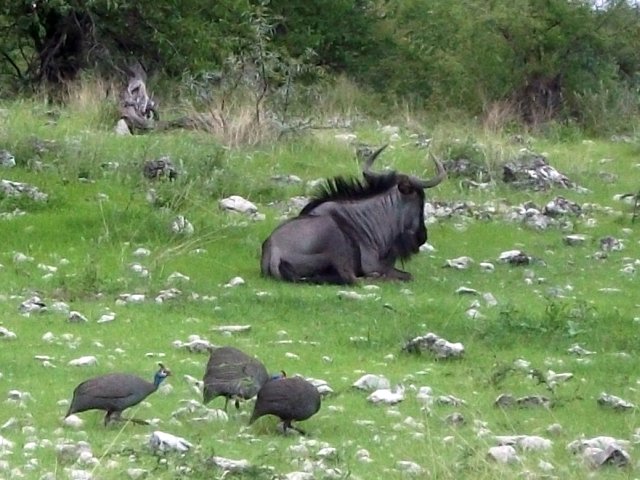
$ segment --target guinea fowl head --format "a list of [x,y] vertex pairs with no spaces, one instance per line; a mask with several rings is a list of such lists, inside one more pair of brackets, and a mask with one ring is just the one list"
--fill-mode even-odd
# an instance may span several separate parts
[[270,380],[275,380],[280,379],[288,377],[287,376],[286,372],[283,370],[280,371],[272,374],[270,378]]
[[159,386],[165,378],[171,375],[171,371],[165,367],[162,363],[157,364],[159,365],[160,369],[155,373],[154,378],[154,385],[157,389]]

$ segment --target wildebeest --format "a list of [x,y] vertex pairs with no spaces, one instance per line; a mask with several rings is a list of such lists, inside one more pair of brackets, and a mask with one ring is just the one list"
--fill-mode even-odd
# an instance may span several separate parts
[[410,273],[395,268],[395,262],[399,259],[406,259],[419,251],[419,247],[427,241],[427,232],[424,220],[425,189],[439,185],[447,174],[442,164],[433,156],[437,171],[436,177],[426,180],[393,171],[388,173],[376,173],[370,170],[374,160],[385,147],[381,147],[363,165],[363,180],[336,177],[326,181],[314,198],[304,207],[298,216],[279,225],[262,244],[261,271],[263,275],[293,282],[352,284],[360,277],[376,277],[384,279],[408,281],[412,278]]

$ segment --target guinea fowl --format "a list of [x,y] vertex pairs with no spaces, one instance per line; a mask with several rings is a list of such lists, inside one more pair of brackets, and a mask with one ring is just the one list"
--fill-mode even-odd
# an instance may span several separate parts
[[[150,382],[132,374],[117,373],[107,374],[89,379],[76,386],[71,404],[65,418],[72,414],[92,410],[106,410],[104,421],[105,426],[111,421],[121,420],[122,411],[139,403],[152,393],[156,391],[164,379],[172,373],[160,363],[160,369],[154,374],[154,381]],[[132,418],[127,420],[141,424],[149,424],[146,421]]]
[[239,410],[239,399],[249,399],[255,396],[261,388],[270,378],[266,369],[260,361],[233,347],[221,347],[212,351],[208,361],[203,379],[203,402],[206,404],[218,396],[225,396],[224,410],[226,411],[229,399],[235,399],[235,406]]
[[289,427],[304,435],[304,431],[298,427],[292,425],[292,421],[301,421],[309,418],[319,411],[321,404],[321,398],[320,394],[314,385],[302,378],[297,377],[273,379],[264,384],[258,393],[253,413],[249,421],[249,425],[262,416],[272,414],[282,419],[284,434]]

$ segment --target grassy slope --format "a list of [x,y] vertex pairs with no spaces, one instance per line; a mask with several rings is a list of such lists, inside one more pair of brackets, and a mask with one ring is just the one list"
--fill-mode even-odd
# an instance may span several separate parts
[[[204,135],[180,133],[116,139],[97,118],[87,115],[81,129],[71,112],[63,111],[56,124],[49,125],[43,107],[11,104],[0,124],[0,146],[15,153],[19,167],[2,173],[2,178],[30,182],[51,195],[47,205],[0,199],[3,212],[22,207],[28,215],[0,222],[0,324],[15,332],[19,338],[0,347],[0,394],[11,389],[27,390],[34,397],[25,409],[5,404],[6,415],[34,427],[38,438],[88,439],[96,456],[116,460],[119,466],[96,468],[98,478],[119,478],[130,465],[154,469],[153,478],[173,478],[174,465],[187,465],[199,473],[205,459],[213,453],[272,466],[283,473],[299,468],[287,447],[299,441],[273,434],[274,420],[265,418],[249,429],[245,427],[250,404],[227,423],[199,423],[170,417],[183,399],[200,399],[183,380],[184,373],[201,378],[206,356],[172,348],[171,341],[197,334],[219,344],[230,343],[258,355],[270,368],[328,380],[337,394],[325,400],[320,414],[305,423],[313,438],[339,448],[335,466],[360,478],[401,477],[394,469],[396,460],[415,460],[437,478],[514,478],[523,466],[497,467],[484,459],[490,439],[476,437],[474,420],[484,420],[495,434],[541,434],[554,422],[565,427],[550,453],[523,454],[525,468],[538,472],[538,458],[548,459],[562,478],[584,478],[588,471],[565,451],[566,443],[578,437],[605,434],[629,439],[638,424],[634,413],[620,414],[598,408],[595,399],[603,390],[640,403],[636,388],[638,366],[636,277],[619,273],[624,257],[639,258],[637,239],[622,229],[631,227],[629,209],[611,201],[612,194],[636,190],[634,159],[638,145],[601,142],[533,143],[536,150],[549,152],[551,163],[593,193],[582,195],[571,192],[523,193],[501,188],[492,193],[463,192],[453,180],[428,194],[439,200],[467,199],[479,203],[496,198],[543,203],[560,193],[580,203],[593,202],[624,210],[626,214],[598,214],[594,229],[577,222],[574,231],[590,235],[586,245],[568,249],[561,242],[566,233],[555,229],[539,232],[498,221],[443,220],[429,228],[435,253],[421,255],[408,265],[416,280],[408,285],[381,284],[378,301],[353,302],[337,299],[338,287],[292,286],[261,279],[258,273],[259,245],[277,223],[282,209],[265,205],[302,193],[301,187],[277,187],[268,179],[273,173],[295,174],[305,179],[358,171],[350,149],[326,135],[302,138],[252,151],[225,151]],[[114,370],[135,372],[150,377],[157,357],[146,356],[148,352],[164,353],[163,361],[175,371],[169,394],[158,393],[136,411],[137,416],[161,418],[160,429],[180,435],[199,445],[196,452],[183,458],[170,457],[165,471],[145,448],[145,427],[103,428],[99,412],[86,413],[84,433],[60,428],[65,406],[56,403],[69,398],[75,385],[89,376]],[[437,394],[453,394],[468,401],[462,410],[468,424],[455,430],[442,420],[455,409],[437,405],[427,417],[412,393],[392,412],[366,404],[363,395],[348,388],[361,372],[383,373],[395,383],[433,386]],[[516,358],[527,358],[536,369],[574,372],[574,380],[557,388],[553,410],[497,410],[491,405],[498,393],[551,394],[518,371],[499,376]],[[524,283],[524,269],[498,265],[494,274],[481,273],[477,266],[464,272],[441,268],[446,259],[468,254],[477,261],[494,261],[501,251],[518,247],[547,262],[531,269],[546,282],[529,286]],[[464,361],[449,363],[399,353],[403,340],[432,330],[450,340],[463,342],[468,352]],[[145,201],[147,185],[140,177],[141,162],[167,154],[188,172],[172,185],[154,185],[169,208],[154,208]],[[35,290],[49,303],[62,299],[92,320],[84,325],[68,324],[62,314],[20,317],[17,306]],[[190,276],[180,299],[163,304],[115,306],[118,294],[133,291],[155,296],[174,270]],[[268,220],[256,223],[218,211],[217,199],[236,193],[259,203]],[[473,299],[453,293],[463,285],[494,294],[500,305],[481,309],[486,318],[472,321],[464,314]],[[398,148],[383,155],[384,163],[405,171],[424,173],[416,149]],[[589,258],[604,234],[626,238],[626,249],[601,262]],[[40,156],[48,168],[36,173],[27,165],[35,158],[32,137],[56,140],[58,145]],[[176,214],[184,214],[197,228],[192,238],[174,238],[167,225]],[[28,476],[59,469],[51,449],[41,448],[32,454],[41,464]],[[214,325],[252,324],[251,333],[227,338],[211,331]],[[576,341],[597,353],[587,365],[568,355],[565,350]],[[89,354],[99,357],[96,367],[72,368],[65,365],[70,359]],[[596,175],[601,169],[620,175],[617,185],[603,184]],[[8,462],[23,469],[30,454],[17,449]],[[108,307],[118,314],[115,322],[101,325],[94,322]],[[55,369],[45,369],[32,357],[37,354],[54,356]],[[246,279],[247,285],[229,290],[221,286],[236,274]],[[136,261],[150,269],[150,278],[138,278],[129,268]],[[357,462],[354,454],[361,446],[371,451],[372,464]],[[435,147],[457,133],[438,128],[435,132]],[[51,279],[42,279],[41,263],[60,267]],[[21,443],[29,434],[11,429],[1,435]],[[364,127],[361,138],[382,142],[382,134]],[[565,287],[566,298],[549,298],[547,291],[556,286]],[[140,246],[151,249],[152,256],[138,260],[131,253]],[[35,257],[33,262],[14,264],[15,251]],[[606,470],[602,477],[625,478],[629,471]],[[47,330],[60,339],[48,345],[40,339]],[[410,415],[424,425],[411,428],[401,423]],[[189,300],[191,294],[215,296],[215,300]],[[601,293],[603,287],[620,287],[621,293]],[[107,162],[119,162],[116,170],[100,167]],[[374,426],[359,425],[356,420],[373,420]],[[73,340],[62,340],[62,333],[73,334]],[[601,165],[602,157],[615,160]]]

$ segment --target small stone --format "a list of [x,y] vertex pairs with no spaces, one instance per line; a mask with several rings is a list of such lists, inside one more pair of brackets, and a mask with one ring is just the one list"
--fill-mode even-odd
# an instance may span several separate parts
[[514,447],[510,445],[502,445],[489,448],[488,457],[494,460],[499,463],[506,464],[515,463],[521,461],[517,455]]
[[352,387],[362,390],[369,391],[373,391],[381,389],[390,389],[390,382],[386,377],[378,375],[370,374],[365,374],[352,384]]
[[170,223],[170,228],[173,233],[188,236],[192,235],[194,232],[194,228],[192,224],[183,215],[179,215]]
[[97,364],[97,358],[94,356],[83,356],[78,358],[77,358],[70,361],[68,363],[69,366],[92,366]]
[[243,285],[245,285],[245,281],[242,277],[236,276],[231,279],[228,283],[223,286],[226,288],[231,288]]
[[605,407],[609,407],[617,411],[622,411],[635,409],[636,406],[634,404],[614,395],[607,394],[603,391],[597,400],[597,403],[601,406]]
[[241,213],[256,213],[258,209],[256,205],[240,196],[236,195],[232,195],[219,201],[219,206],[224,210]]
[[83,315],[79,312],[75,311],[70,311],[68,315],[68,321],[71,323],[87,323],[88,319]]

